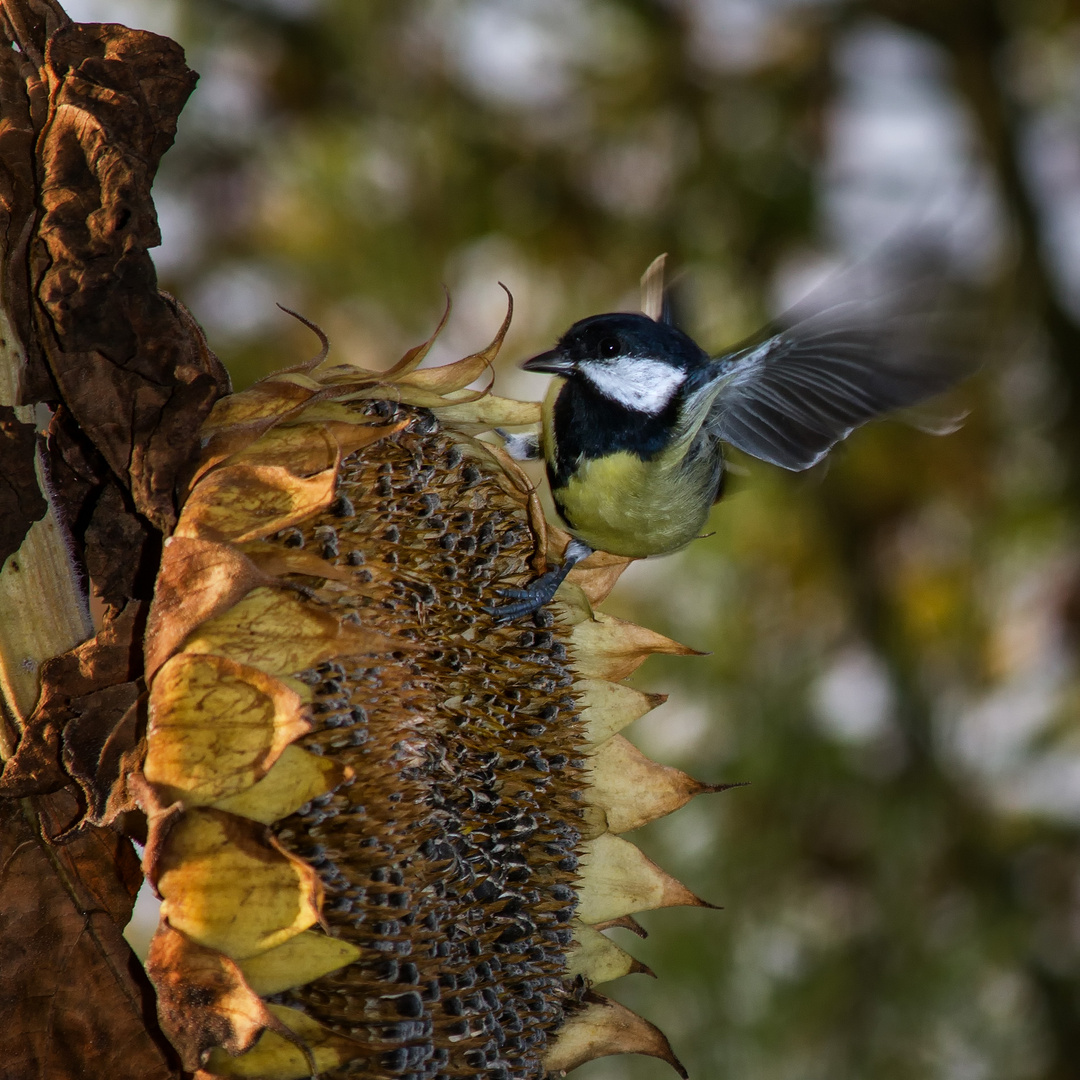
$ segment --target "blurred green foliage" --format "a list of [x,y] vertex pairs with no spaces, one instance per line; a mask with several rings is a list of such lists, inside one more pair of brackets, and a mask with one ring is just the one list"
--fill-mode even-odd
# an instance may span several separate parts
[[[645,748],[709,781],[749,781],[750,787],[698,800],[640,838],[652,855],[725,911],[659,912],[645,919],[653,936],[633,946],[661,981],[625,980],[613,993],[664,1028],[693,1077],[739,1080],[1063,1080],[1080,1075],[1080,686],[1075,658],[1080,582],[1076,537],[1080,416],[1080,229],[1080,4],[1069,0],[458,0],[155,0],[143,13],[182,42],[203,78],[160,177],[163,282],[191,305],[242,384],[314,347],[272,304],[279,299],[326,326],[339,356],[385,366],[434,324],[445,281],[458,303],[446,350],[472,351],[497,327],[505,280],[518,304],[499,379],[504,391],[537,395],[543,384],[514,373],[513,361],[545,347],[576,317],[635,303],[637,274],[661,250],[685,273],[687,328],[713,349],[741,338],[824,267],[856,263],[877,245],[917,233],[988,294],[986,368],[958,397],[971,414],[961,430],[942,439],[890,422],[859,432],[824,466],[797,478],[752,462],[713,516],[714,535],[673,558],[632,568],[614,598],[615,608],[712,654],[705,660],[653,661],[638,680],[673,700],[636,726]],[[661,1063],[620,1057],[585,1067],[583,1079],[663,1077]],[[109,0],[86,0],[87,14],[111,17]],[[117,14],[137,22],[139,5],[129,0]]]

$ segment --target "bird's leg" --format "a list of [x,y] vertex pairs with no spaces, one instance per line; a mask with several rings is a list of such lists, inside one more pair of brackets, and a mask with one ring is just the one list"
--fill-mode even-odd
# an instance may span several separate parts
[[483,609],[495,617],[497,623],[506,623],[534,613],[540,608],[551,601],[560,585],[573,567],[591,554],[593,549],[578,539],[572,539],[567,546],[561,565],[544,573],[524,588],[509,588],[497,590],[497,595],[512,602],[488,606]]
[[538,433],[529,433],[513,434],[501,428],[494,428],[495,432],[503,439],[505,450],[512,459],[521,461],[538,460],[542,455]]

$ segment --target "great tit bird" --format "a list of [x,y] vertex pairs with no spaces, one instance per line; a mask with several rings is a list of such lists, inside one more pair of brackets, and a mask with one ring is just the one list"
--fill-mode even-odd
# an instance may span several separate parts
[[810,468],[856,428],[879,414],[918,403],[950,387],[967,369],[932,331],[932,321],[910,311],[890,314],[853,300],[774,328],[721,355],[712,357],[676,325],[641,314],[608,313],[576,321],[551,350],[523,362],[523,369],[556,375],[544,401],[540,436],[503,435],[508,451],[517,458],[544,457],[555,506],[573,537],[561,564],[524,588],[500,591],[507,601],[488,610],[500,621],[518,619],[548,602],[570,569],[594,550],[637,558],[677,551],[699,535],[724,485],[723,443],[794,472]]

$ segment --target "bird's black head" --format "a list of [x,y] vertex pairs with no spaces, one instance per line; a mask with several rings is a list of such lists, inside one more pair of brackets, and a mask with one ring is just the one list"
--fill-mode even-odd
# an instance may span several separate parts
[[675,327],[638,314],[614,313],[592,316],[575,323],[562,337],[554,349],[527,360],[522,366],[525,370],[557,374],[565,378],[586,380],[599,395],[633,412],[655,415],[665,409],[689,377],[707,363],[708,357],[690,337]]

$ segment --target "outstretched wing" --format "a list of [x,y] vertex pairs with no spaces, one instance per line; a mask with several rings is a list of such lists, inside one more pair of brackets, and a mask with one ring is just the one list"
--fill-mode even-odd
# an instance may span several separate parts
[[815,464],[836,444],[864,422],[891,410],[914,405],[947,389],[972,368],[960,351],[943,339],[941,320],[911,313],[887,315],[860,302],[841,303],[795,323],[755,345],[718,357],[714,378],[717,385],[706,424],[711,433],[748,454],[790,470],[803,470]]

